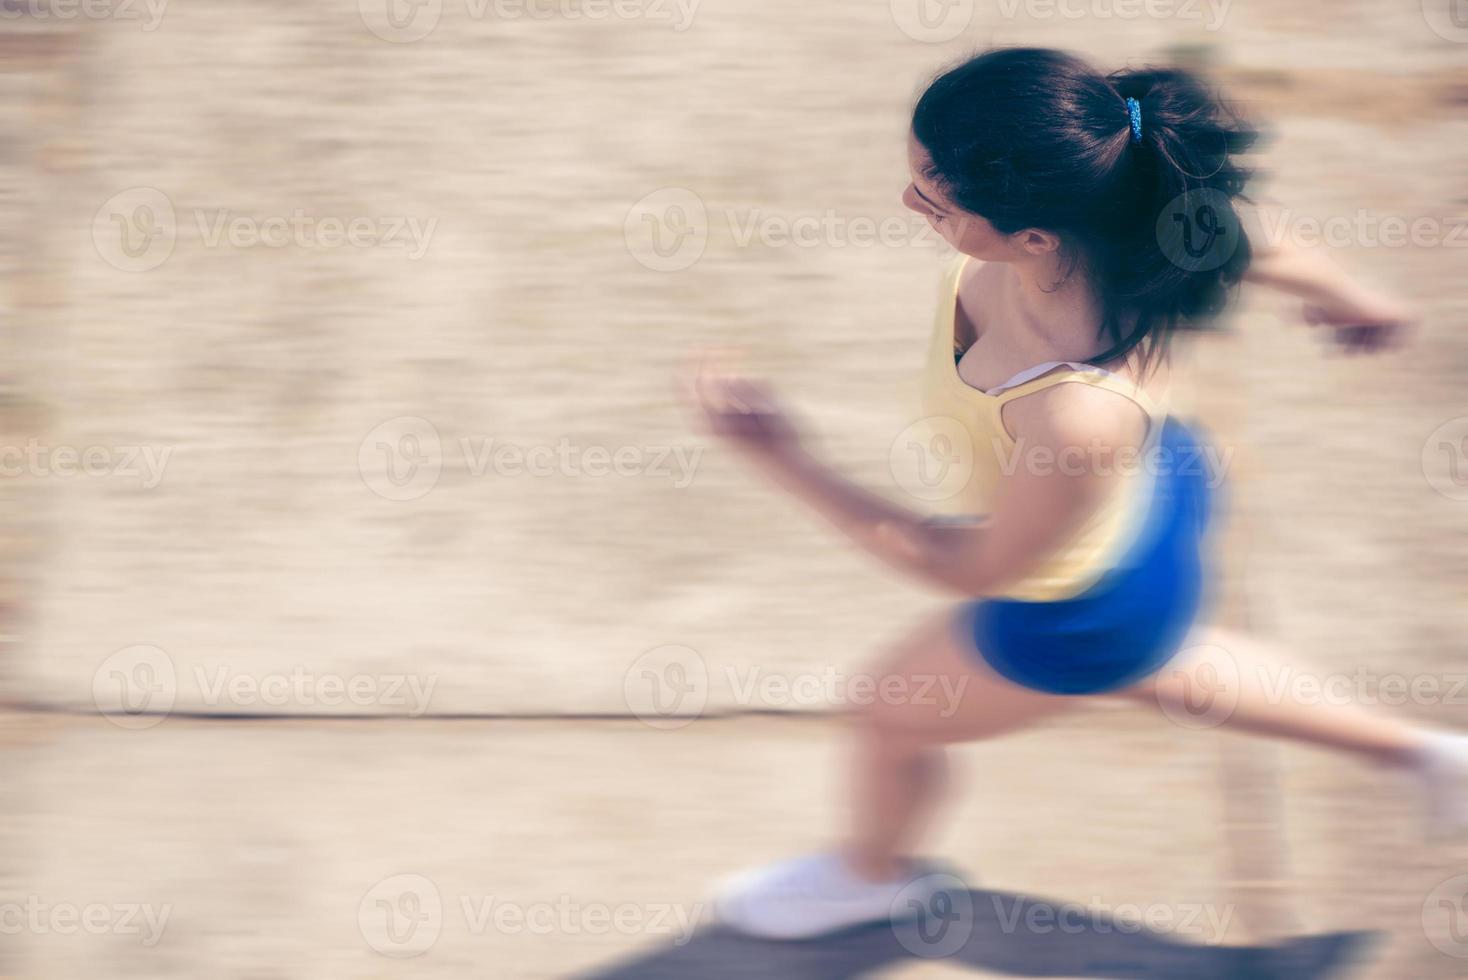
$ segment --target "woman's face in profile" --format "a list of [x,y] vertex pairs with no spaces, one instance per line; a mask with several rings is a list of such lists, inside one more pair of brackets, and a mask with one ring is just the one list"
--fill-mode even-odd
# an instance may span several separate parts
[[926,175],[931,165],[931,157],[919,141],[909,133],[908,142],[908,156],[910,181],[902,196],[903,205],[924,217],[937,233],[958,251],[978,259],[988,261],[1007,261],[1012,258],[1007,235],[998,232],[989,221],[980,216],[964,210],[950,200],[942,188]]

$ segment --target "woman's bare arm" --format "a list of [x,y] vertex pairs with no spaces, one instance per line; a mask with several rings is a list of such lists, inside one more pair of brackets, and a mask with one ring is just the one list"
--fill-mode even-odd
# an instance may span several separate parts
[[1374,350],[1395,345],[1416,317],[1406,303],[1384,291],[1368,285],[1333,261],[1326,247],[1307,247],[1292,241],[1288,231],[1288,216],[1276,207],[1262,206],[1242,212],[1253,259],[1244,280],[1299,298],[1304,304],[1306,322],[1335,328],[1337,339],[1348,349]]
[[[928,584],[968,596],[992,595],[1022,578],[1064,542],[1097,507],[1121,468],[1107,463],[1118,444],[1138,446],[1146,427],[1121,420],[1109,433],[1097,423],[1116,413],[1098,412],[1095,399],[1116,397],[1081,386],[1061,386],[1053,391],[1064,404],[1053,404],[1027,418],[1015,471],[1005,477],[992,513],[979,525],[942,523],[860,488],[806,452],[788,418],[759,385],[746,379],[703,376],[694,385],[698,405],[715,432],[736,445],[773,481],[818,513],[856,544],[880,560]],[[1070,458],[1072,466],[1053,463]]]

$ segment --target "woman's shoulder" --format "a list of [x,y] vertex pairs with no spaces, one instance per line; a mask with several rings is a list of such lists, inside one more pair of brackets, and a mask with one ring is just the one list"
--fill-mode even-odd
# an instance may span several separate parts
[[1016,437],[1038,444],[1056,447],[1081,447],[1103,451],[1139,448],[1145,440],[1152,421],[1149,412],[1136,400],[1110,386],[1086,383],[1075,383],[1056,383],[1025,397],[1014,400],[1005,406],[1006,423]]

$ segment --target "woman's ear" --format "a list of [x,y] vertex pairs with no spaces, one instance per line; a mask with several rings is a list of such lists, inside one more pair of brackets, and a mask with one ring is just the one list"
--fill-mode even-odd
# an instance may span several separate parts
[[1026,229],[1016,233],[1014,237],[1017,248],[1026,254],[1037,256],[1041,256],[1057,252],[1061,245],[1060,237],[1054,233],[1038,229]]

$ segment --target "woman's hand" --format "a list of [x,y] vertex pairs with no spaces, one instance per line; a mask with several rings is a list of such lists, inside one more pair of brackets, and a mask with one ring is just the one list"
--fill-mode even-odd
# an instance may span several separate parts
[[1334,263],[1325,248],[1301,246],[1284,235],[1268,233],[1267,228],[1284,229],[1289,217],[1275,204],[1261,204],[1241,210],[1253,255],[1244,280],[1276,289],[1303,301],[1305,322],[1330,328],[1335,343],[1349,353],[1375,352],[1400,346],[1417,318],[1407,304],[1389,294],[1366,285]]
[[734,374],[704,357],[692,371],[685,389],[693,406],[710,428],[711,432],[762,463],[788,461],[800,452],[800,441],[797,429],[790,417],[778,404],[768,386],[761,382]]
[[1416,317],[1406,305],[1386,295],[1362,289],[1353,291],[1351,295],[1322,302],[1306,302],[1304,312],[1306,323],[1325,326],[1332,330],[1335,343],[1348,353],[1373,353],[1401,346],[1409,330],[1416,323]]
[[748,455],[780,487],[812,508],[861,547],[884,561],[926,581],[952,587],[951,547],[938,547],[948,543],[918,515],[859,487],[804,451],[796,427],[765,384],[737,374],[705,354],[685,373],[681,387],[687,402],[715,434]]
[[856,485],[806,451],[788,414],[781,409],[766,385],[734,373],[704,356],[683,375],[681,390],[691,409],[703,418],[713,433],[745,452],[781,488],[811,508],[864,550],[886,563],[925,582],[969,596],[983,595],[1006,578],[1007,571],[985,558],[985,541],[992,535],[987,523],[928,522],[923,516]]

